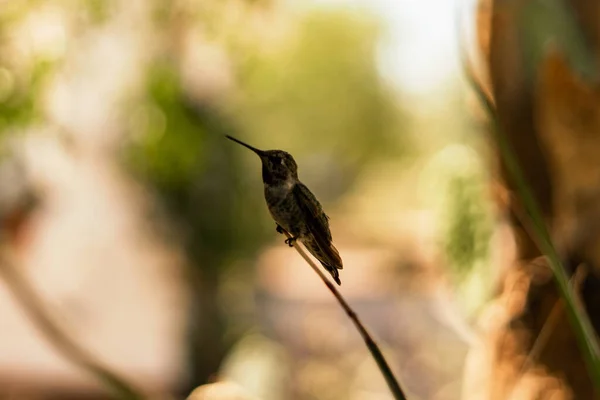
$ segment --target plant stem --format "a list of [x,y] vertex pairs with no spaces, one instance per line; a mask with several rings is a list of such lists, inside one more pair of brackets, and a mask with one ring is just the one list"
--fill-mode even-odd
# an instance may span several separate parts
[[[332,293],[348,316],[352,321],[359,332],[385,379],[393,395],[396,400],[406,400],[407,398],[398,381],[391,370],[380,349],[373,338],[368,332],[358,317],[356,313],[349,305],[340,293],[315,263],[300,246],[297,241],[293,241],[293,245],[296,250],[318,275]],[[290,233],[284,232],[288,238],[291,238]]]

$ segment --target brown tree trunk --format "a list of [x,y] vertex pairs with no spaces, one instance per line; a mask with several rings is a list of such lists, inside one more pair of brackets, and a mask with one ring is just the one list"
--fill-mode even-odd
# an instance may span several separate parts
[[[559,40],[554,42],[555,48],[545,45],[539,58],[532,62],[529,26],[536,15],[533,0],[481,1],[479,32],[481,46],[488,54],[488,70],[501,133],[508,139],[543,215],[554,242],[569,272],[585,271],[578,284],[579,292],[596,330],[600,327],[600,172],[600,88],[586,81],[575,67],[577,63],[565,55],[570,53]],[[600,399],[593,387],[546,261],[523,225],[522,209],[512,180],[501,163],[500,176],[512,200],[501,205],[512,226],[517,246],[516,261],[507,269],[498,297],[482,318],[483,336],[482,346],[471,351],[464,399]],[[582,42],[577,44],[598,56],[600,35],[600,2],[572,0],[565,3],[582,33]]]

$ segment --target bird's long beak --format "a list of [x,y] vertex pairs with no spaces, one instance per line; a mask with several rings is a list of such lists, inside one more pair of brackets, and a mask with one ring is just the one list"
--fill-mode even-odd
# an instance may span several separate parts
[[226,135],[227,138],[251,150],[260,156],[264,155],[265,152],[247,144],[229,135]]

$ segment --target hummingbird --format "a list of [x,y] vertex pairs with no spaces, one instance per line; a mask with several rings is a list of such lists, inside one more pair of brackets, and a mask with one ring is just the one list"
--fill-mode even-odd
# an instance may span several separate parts
[[337,284],[341,285],[338,269],[343,269],[343,264],[339,253],[332,243],[332,237],[329,226],[329,218],[325,213],[320,203],[310,190],[299,180],[297,164],[291,154],[281,150],[260,150],[241,141],[226,134],[227,138],[251,150],[260,157],[262,164],[262,177],[264,185],[264,194],[269,211],[276,223],[276,229],[278,233],[283,234],[287,233],[290,237],[284,241],[291,247],[298,238],[308,250],[332,276]]

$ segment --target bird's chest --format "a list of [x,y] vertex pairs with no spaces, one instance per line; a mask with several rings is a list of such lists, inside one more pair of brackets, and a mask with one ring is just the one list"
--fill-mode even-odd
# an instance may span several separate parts
[[292,191],[293,185],[284,183],[277,185],[265,185],[264,190],[265,198],[268,206],[270,210],[288,206],[293,197]]
[[264,192],[269,211],[276,222],[288,231],[295,230],[292,225],[296,225],[296,221],[300,216],[300,211],[294,197],[292,192],[293,184],[283,184],[278,186],[265,185]]

